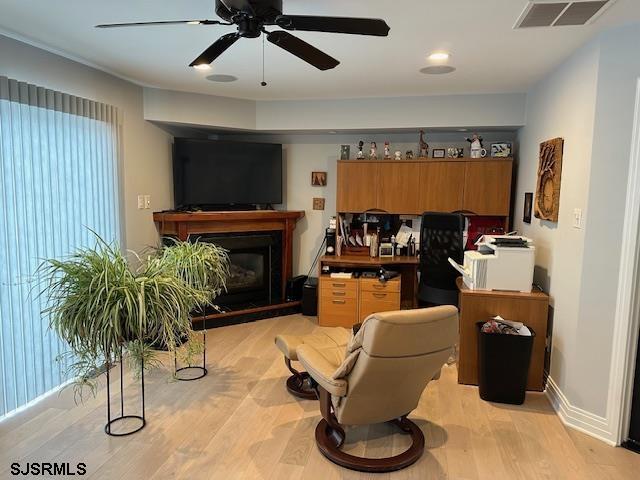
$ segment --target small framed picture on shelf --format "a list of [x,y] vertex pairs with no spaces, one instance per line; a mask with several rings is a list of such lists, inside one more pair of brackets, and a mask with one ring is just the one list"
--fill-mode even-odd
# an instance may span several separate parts
[[524,203],[523,222],[531,225],[532,218],[533,192],[526,192],[524,199]]
[[341,145],[340,152],[340,159],[343,160],[349,160],[350,158],[350,145]]
[[327,185],[327,172],[321,172],[317,171],[319,172],[312,172],[311,179],[311,185],[314,186],[320,186],[322,187]]
[[432,158],[445,158],[446,156],[446,150],[444,149],[433,149],[432,152]]
[[512,156],[512,144],[508,142],[503,142],[501,143],[495,143],[491,144],[491,157],[498,158],[506,158]]

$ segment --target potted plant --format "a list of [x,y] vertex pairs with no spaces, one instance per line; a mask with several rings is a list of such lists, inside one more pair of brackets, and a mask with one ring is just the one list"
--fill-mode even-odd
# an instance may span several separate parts
[[96,248],[82,249],[65,259],[46,261],[43,265],[48,306],[45,311],[50,317],[50,325],[70,347],[70,372],[75,378],[75,396],[81,400],[85,386],[95,394],[98,374],[113,365],[117,356],[124,355],[138,372],[158,364],[153,344],[165,344],[170,351],[174,351],[184,338],[192,338],[191,313],[195,308],[209,304],[224,287],[228,269],[228,258],[224,250],[212,244],[172,241],[143,260],[136,256],[137,267],[132,267],[121,250],[97,237]]

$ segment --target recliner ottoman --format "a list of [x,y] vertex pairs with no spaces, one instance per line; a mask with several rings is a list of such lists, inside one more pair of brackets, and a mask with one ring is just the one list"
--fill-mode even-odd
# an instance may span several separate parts
[[316,393],[310,386],[308,372],[295,370],[290,362],[294,361],[298,362],[297,349],[299,346],[304,344],[312,346],[315,349],[333,357],[338,365],[342,363],[347,345],[351,337],[351,330],[339,327],[321,327],[312,334],[304,335],[290,335],[284,334],[275,336],[275,344],[280,349],[284,356],[286,366],[292,374],[286,381],[287,390],[294,396],[305,399],[316,399]]

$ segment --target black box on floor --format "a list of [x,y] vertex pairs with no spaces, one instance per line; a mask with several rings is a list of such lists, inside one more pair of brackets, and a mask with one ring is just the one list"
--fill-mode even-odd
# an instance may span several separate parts
[[305,283],[303,287],[302,300],[302,314],[308,316],[317,316],[317,299],[318,277],[309,277]]
[[303,287],[308,278],[306,275],[299,275],[287,281],[286,290],[286,301],[289,302],[294,301],[298,301],[302,299]]

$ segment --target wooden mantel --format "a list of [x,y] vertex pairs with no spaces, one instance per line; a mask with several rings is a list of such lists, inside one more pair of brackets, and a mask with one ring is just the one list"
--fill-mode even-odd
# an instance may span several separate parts
[[223,211],[201,212],[180,212],[174,211],[154,212],[153,217],[160,235],[165,236],[173,236],[183,241],[187,240],[190,235],[214,233],[225,233],[271,231],[282,231],[282,242],[283,276],[282,295],[284,300],[286,281],[292,277],[292,243],[293,231],[298,220],[304,217],[305,211],[299,211],[254,210],[256,211]]

